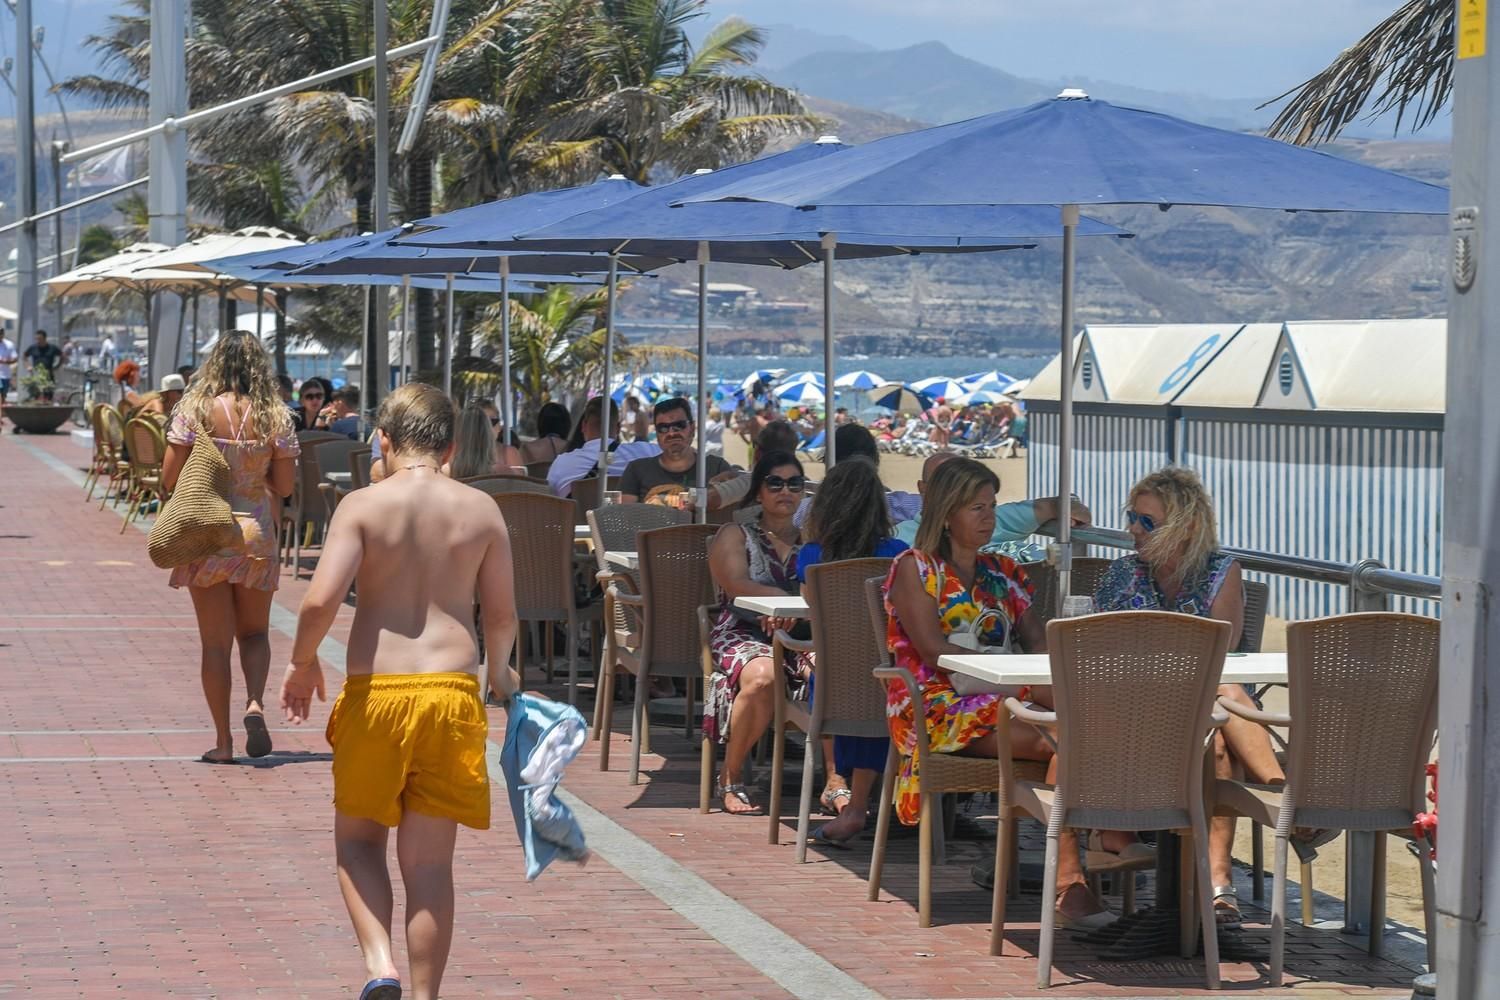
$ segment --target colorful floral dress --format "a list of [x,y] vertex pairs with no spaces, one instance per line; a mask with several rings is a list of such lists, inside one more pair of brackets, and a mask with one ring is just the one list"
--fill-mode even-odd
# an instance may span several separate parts
[[1096,590],[1094,600],[1098,612],[1133,610],[1164,610],[1208,618],[1213,604],[1234,564],[1233,558],[1222,552],[1215,552],[1209,556],[1202,570],[1192,578],[1184,581],[1173,601],[1167,601],[1151,574],[1149,564],[1134,553],[1123,556],[1111,563]]
[[[271,492],[267,480],[270,464],[275,459],[296,457],[301,451],[295,434],[266,440],[246,440],[243,422],[235,438],[210,438],[229,464],[231,479],[230,504],[243,535],[243,545],[225,549],[202,560],[172,569],[169,583],[173,587],[209,587],[221,583],[236,584],[259,590],[275,591],[279,582],[277,531],[281,500]],[[185,415],[179,412],[172,418],[166,438],[172,444],[191,445],[198,433],[189,423]]]
[[[890,600],[890,592],[903,560],[912,560],[926,591],[937,602],[940,625],[945,635],[962,629],[982,614],[996,610],[991,627],[979,634],[984,645],[1004,645],[1014,640],[1016,624],[1032,602],[1034,589],[1017,563],[1002,554],[982,553],[977,557],[974,587],[966,588],[956,572],[938,556],[911,549],[896,558],[885,584],[885,605],[889,618],[887,642],[896,665],[910,670],[920,684],[927,707],[926,723],[931,751],[941,753],[956,752],[995,730],[1000,697],[996,694],[958,695],[945,673],[924,661],[909,637]],[[887,712],[889,728],[902,759],[896,782],[895,803],[899,820],[906,825],[918,823],[920,800],[918,792],[913,707],[905,684],[887,683]]]
[[[723,608],[710,633],[710,649],[715,669],[705,693],[703,731],[706,737],[722,743],[727,740],[733,702],[738,693],[740,673],[747,664],[758,658],[770,658],[773,654],[772,641],[756,624],[737,615],[728,597],[721,591],[716,595]],[[793,546],[785,558],[779,557],[771,536],[764,529],[758,519],[743,526],[750,579],[758,583],[777,588],[791,594],[796,592],[798,546]],[[788,690],[792,697],[803,697],[813,661],[811,654],[788,652],[782,665]]]

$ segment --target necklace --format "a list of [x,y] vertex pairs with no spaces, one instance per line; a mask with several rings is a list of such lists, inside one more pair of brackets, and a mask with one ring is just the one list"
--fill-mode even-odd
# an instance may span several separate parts
[[403,471],[419,469],[427,469],[433,471],[440,471],[439,467],[420,463],[416,463],[408,465],[400,466],[397,471]]

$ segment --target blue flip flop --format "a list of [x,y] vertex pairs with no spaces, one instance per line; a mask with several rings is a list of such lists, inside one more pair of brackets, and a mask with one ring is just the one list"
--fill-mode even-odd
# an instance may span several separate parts
[[401,1000],[402,988],[399,980],[390,978],[379,978],[368,982],[360,995],[360,1000]]

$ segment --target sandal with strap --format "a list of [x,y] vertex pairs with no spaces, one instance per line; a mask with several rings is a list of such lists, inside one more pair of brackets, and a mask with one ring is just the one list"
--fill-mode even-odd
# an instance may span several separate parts
[[726,785],[721,784],[717,786],[718,795],[721,801],[727,796],[732,796],[739,800],[742,804],[750,808],[741,811],[723,810],[727,815],[742,816],[760,816],[764,815],[763,808],[751,801],[745,784],[741,783]]
[[1104,847],[1103,833],[1097,830],[1093,830],[1088,833],[1085,843],[1085,866],[1089,872],[1108,871],[1112,869],[1148,867],[1156,861],[1156,850],[1152,846],[1137,840],[1118,851],[1110,851]]
[[842,811],[837,804],[841,799],[846,806],[852,798],[852,791],[846,787],[823,791],[819,801],[824,814],[835,816],[839,815]]
[[1242,917],[1238,904],[1237,890],[1233,885],[1214,886],[1212,899],[1217,930],[1240,930],[1242,926]]

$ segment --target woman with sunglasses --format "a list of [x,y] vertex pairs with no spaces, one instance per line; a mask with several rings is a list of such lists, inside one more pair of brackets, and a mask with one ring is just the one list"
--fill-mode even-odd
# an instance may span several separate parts
[[[1244,615],[1244,593],[1239,563],[1219,548],[1212,502],[1196,472],[1171,466],[1146,476],[1131,489],[1125,516],[1137,551],[1113,561],[1093,596],[1098,611],[1163,610],[1226,621],[1232,625],[1231,650],[1239,645]],[[1265,728],[1232,715],[1228,724],[1215,733],[1215,774],[1228,778],[1238,772],[1256,783],[1281,785],[1285,779]],[[1210,863],[1217,925],[1222,929],[1238,928],[1241,922],[1231,870],[1234,817],[1213,817],[1210,833]],[[1257,707],[1241,685],[1220,686],[1218,695],[1253,708]],[[1309,833],[1298,839],[1304,851],[1319,834]]]
[[725,812],[734,815],[761,815],[761,807],[751,802],[743,780],[746,758],[773,718],[774,699],[787,689],[795,694],[805,689],[813,667],[810,655],[790,655],[781,664],[774,663],[771,636],[778,627],[791,628],[796,623],[768,618],[746,619],[733,608],[735,598],[751,596],[785,596],[796,592],[799,532],[792,520],[806,487],[803,469],[793,454],[782,450],[764,453],[753,467],[750,489],[740,507],[760,506],[760,513],[750,521],[723,525],[709,547],[710,570],[723,608],[711,631],[710,648],[715,668],[705,693],[703,730],[705,737],[727,745],[717,788]]
[[[896,814],[904,825],[918,823],[922,801],[915,757],[916,725],[925,725],[932,752],[998,758],[997,727],[1002,695],[998,693],[959,694],[947,672],[936,665],[941,655],[973,651],[952,638],[959,634],[975,636],[980,646],[1041,652],[1047,648],[1042,619],[1031,611],[1033,587],[1018,564],[1007,556],[985,551],[995,528],[998,478],[988,467],[970,458],[953,458],[941,464],[926,485],[924,513],[911,549],[897,556],[884,586],[889,620],[887,642],[896,665],[909,670],[919,685],[926,715],[918,721],[907,685],[887,683],[888,727],[900,756],[895,793]],[[1087,887],[1072,830],[1064,830],[1059,853],[1056,912],[1062,926],[1093,931],[1116,919]],[[1087,851],[1091,861],[1150,856],[1150,850],[1129,833],[1100,831],[1091,836]],[[1053,761],[1051,745],[1030,726],[1010,726],[1010,754],[1016,759]],[[1032,696],[1024,689],[1005,693],[1026,699]]]
[[317,419],[323,408],[332,398],[332,384],[315,375],[303,381],[298,390],[298,409],[294,412],[295,422],[295,429],[299,431],[316,429]]

